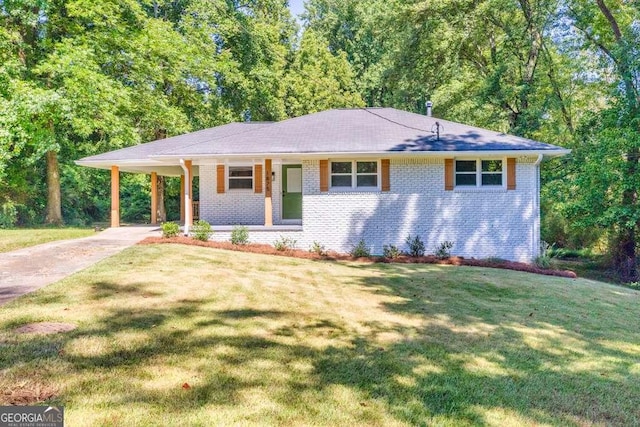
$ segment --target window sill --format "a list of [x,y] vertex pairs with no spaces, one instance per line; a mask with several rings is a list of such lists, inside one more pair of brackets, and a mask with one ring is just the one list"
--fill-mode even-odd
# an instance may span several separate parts
[[380,193],[381,191],[378,187],[361,187],[357,188],[341,187],[332,187],[328,190],[330,194],[355,193]]
[[454,188],[454,192],[459,193],[506,193],[507,189],[502,186],[491,187],[487,186],[484,187],[472,186],[467,187],[463,186],[459,186]]

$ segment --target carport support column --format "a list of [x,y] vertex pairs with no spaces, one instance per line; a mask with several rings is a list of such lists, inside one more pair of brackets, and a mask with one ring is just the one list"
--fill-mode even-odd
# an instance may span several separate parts
[[190,227],[193,223],[192,206],[192,161],[188,160],[180,159],[180,163],[182,168],[184,172],[185,180],[184,190],[185,217],[184,234],[188,236]]
[[264,224],[267,228],[273,226],[273,219],[272,196],[272,159],[265,159],[265,200],[264,213],[265,217]]
[[158,187],[157,173],[152,171],[151,176],[151,224],[156,225],[157,223],[158,199],[158,191],[157,185]]
[[119,188],[119,166],[112,166],[111,169],[111,227],[120,227],[120,211]]

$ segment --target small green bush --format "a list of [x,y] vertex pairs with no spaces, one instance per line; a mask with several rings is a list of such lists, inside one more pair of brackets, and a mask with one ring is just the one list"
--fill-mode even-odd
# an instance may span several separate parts
[[396,259],[400,257],[401,253],[401,251],[394,245],[383,245],[383,255],[385,258],[392,259]]
[[166,238],[176,237],[179,233],[180,229],[178,224],[174,222],[166,222],[161,225],[162,233],[163,237]]
[[192,237],[197,240],[204,241],[208,241],[211,236],[213,232],[211,225],[207,221],[203,220],[199,220],[193,225],[192,230]]
[[320,243],[316,241],[314,241],[311,246],[309,250],[309,252],[315,253],[316,254],[320,256],[326,256],[327,252],[325,246]]
[[16,206],[12,201],[5,201],[0,207],[0,228],[12,228],[16,226],[17,220],[17,214],[18,214]]
[[283,251],[295,248],[295,246],[297,242],[296,240],[286,236],[281,235],[279,239],[274,242],[274,246],[276,250],[281,251]]
[[417,234],[413,239],[409,234],[406,239],[406,243],[409,249],[408,254],[413,257],[419,257],[424,256],[425,250],[425,245],[424,243]]
[[551,266],[551,259],[553,255],[553,251],[556,249],[554,244],[551,245],[544,241],[541,241],[540,246],[540,255],[534,259],[534,264],[538,267],[542,269],[549,269]]
[[547,256],[541,255],[534,259],[534,264],[538,267],[542,269],[549,269],[551,266],[551,258]]
[[366,257],[370,257],[371,255],[370,249],[368,247],[364,239],[361,239],[353,248],[350,253],[351,256],[355,258]]
[[435,249],[435,256],[439,259],[445,259],[450,257],[451,256],[451,252],[450,251],[454,245],[454,243],[450,241],[445,241],[439,244]]
[[234,226],[231,233],[231,238],[230,240],[232,244],[239,245],[245,245],[249,243],[249,229],[245,226]]

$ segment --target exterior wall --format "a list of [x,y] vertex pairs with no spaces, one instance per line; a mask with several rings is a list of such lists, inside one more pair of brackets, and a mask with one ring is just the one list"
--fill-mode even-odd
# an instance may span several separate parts
[[264,193],[260,194],[256,194],[251,190],[233,190],[218,194],[217,191],[217,182],[216,165],[200,165],[200,218],[206,220],[212,224],[225,225],[243,224],[250,225],[259,225],[264,224]]
[[[297,248],[308,249],[315,240],[329,249],[347,253],[363,238],[374,254],[381,254],[383,245],[393,244],[404,250],[407,235],[419,235],[425,243],[427,253],[433,253],[438,245],[445,241],[454,242],[451,254],[478,258],[496,257],[529,263],[539,253],[538,167],[534,165],[535,158],[517,159],[516,170],[516,190],[496,189],[464,189],[444,190],[444,161],[440,159],[392,159],[390,167],[391,192],[336,192],[320,193],[319,188],[319,163],[316,159],[303,161],[303,231],[290,233],[270,232],[250,232],[250,241],[271,244],[281,235],[297,239]],[[228,192],[217,195],[215,166],[200,166],[200,201],[201,217],[215,225],[260,225],[264,223],[264,195],[245,192]],[[273,185],[273,212],[274,224],[281,224],[280,203],[280,185],[281,165],[273,163],[277,178]],[[215,238],[225,240],[226,235],[216,233]]]
[[392,159],[390,170],[391,192],[339,192],[319,193],[319,161],[305,161],[303,165],[304,194],[303,209],[304,243],[309,245],[315,240],[332,249],[342,252],[349,252],[357,242],[363,238],[374,254],[381,254],[383,244],[392,244],[406,250],[405,238],[409,235],[418,234],[425,243],[427,253],[433,253],[438,245],[445,241],[453,242],[452,254],[480,258],[496,257],[529,263],[539,252],[539,210],[537,206],[537,169],[532,158],[519,160],[516,165],[516,190],[496,189],[466,189],[444,190],[444,161],[437,159]]
[[[217,175],[216,171],[217,165],[199,165],[200,205],[200,218],[216,225],[263,225],[265,220],[264,211],[264,190],[265,186],[263,176],[263,192],[258,194],[248,190],[228,190],[221,194],[217,194]],[[282,223],[281,216],[281,202],[280,198],[281,190],[281,165],[274,163],[272,167],[276,174],[276,180],[272,182],[273,223],[277,225]]]

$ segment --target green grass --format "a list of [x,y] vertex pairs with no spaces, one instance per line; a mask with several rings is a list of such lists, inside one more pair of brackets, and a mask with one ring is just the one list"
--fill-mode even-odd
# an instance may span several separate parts
[[77,238],[89,236],[96,233],[92,229],[72,228],[30,228],[26,229],[0,229],[0,253],[11,251],[53,241]]
[[[430,265],[402,265],[317,262],[175,245],[135,246],[74,276],[12,302],[0,309],[0,405],[15,394],[28,395],[51,389],[56,395],[46,402],[64,405],[67,425],[426,425],[567,426],[640,424],[640,327],[640,292],[586,280],[571,280],[502,270]],[[78,329],[56,336],[18,335],[13,328],[34,321],[74,322]]]

